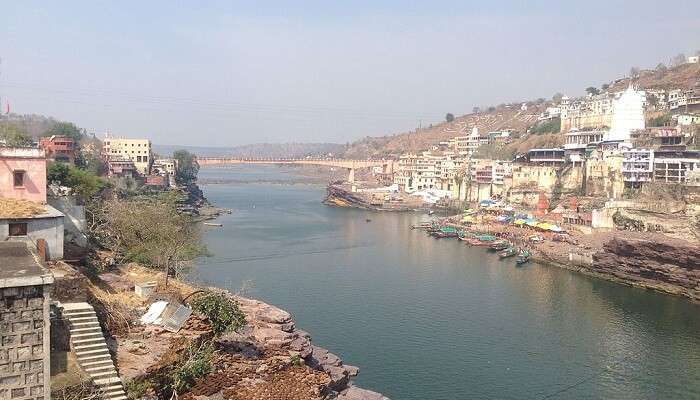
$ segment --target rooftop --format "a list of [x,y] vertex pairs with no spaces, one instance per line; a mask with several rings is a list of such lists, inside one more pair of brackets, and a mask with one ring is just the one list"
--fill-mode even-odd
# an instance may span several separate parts
[[36,218],[46,218],[63,216],[63,214],[54,208],[50,206],[21,199],[4,198],[0,198],[0,219]]
[[0,288],[49,284],[53,282],[53,277],[47,270],[42,267],[37,258],[29,249],[26,243],[22,242],[0,242],[0,258],[2,262],[0,269]]

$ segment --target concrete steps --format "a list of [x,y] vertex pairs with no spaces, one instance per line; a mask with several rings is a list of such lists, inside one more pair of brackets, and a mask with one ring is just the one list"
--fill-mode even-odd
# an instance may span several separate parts
[[106,400],[127,400],[126,394],[120,377],[117,372],[110,354],[96,314],[92,306],[87,303],[63,303],[63,317],[67,320],[70,332],[70,342],[80,368],[92,379],[94,383],[102,392],[102,398]]

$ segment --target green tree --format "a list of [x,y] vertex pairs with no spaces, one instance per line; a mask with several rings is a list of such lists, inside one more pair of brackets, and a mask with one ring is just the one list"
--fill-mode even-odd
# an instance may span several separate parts
[[90,232],[101,241],[103,245],[111,249],[123,260],[139,262],[150,267],[162,269],[165,273],[167,286],[168,278],[173,272],[176,274],[195,258],[207,252],[200,242],[200,230],[191,217],[178,212],[176,194],[166,193],[158,196],[137,197],[126,199],[116,199],[106,202],[101,213],[101,223]]
[[590,86],[584,90],[590,95],[596,95],[600,94],[600,90],[598,88]]
[[446,122],[453,122],[455,118],[453,114],[451,113],[447,113],[445,117]]
[[0,126],[0,139],[5,141],[8,146],[17,147],[23,147],[32,146],[34,142],[33,140],[24,129],[17,125],[10,123],[2,123]]
[[173,157],[176,161],[176,182],[181,185],[184,185],[192,183],[196,181],[199,168],[199,164],[197,163],[196,156],[186,150],[178,150],[174,152]]
[[70,188],[74,194],[86,201],[92,199],[99,192],[107,186],[106,182],[94,173],[90,171],[81,169],[74,166],[58,162],[49,163],[47,170],[47,182]]
[[83,136],[82,132],[75,124],[68,122],[58,122],[42,134],[45,137],[57,135],[58,136],[66,136],[74,140],[75,144],[79,142]]
[[553,102],[557,103],[561,102],[562,99],[564,95],[562,93],[558,92],[554,94],[552,98]]
[[604,91],[606,91],[610,88],[610,84],[606,83],[605,83],[601,85],[601,89]]
[[540,123],[536,125],[530,129],[530,133],[535,134],[552,133],[556,133],[560,132],[561,128],[561,118],[553,118],[553,119]]

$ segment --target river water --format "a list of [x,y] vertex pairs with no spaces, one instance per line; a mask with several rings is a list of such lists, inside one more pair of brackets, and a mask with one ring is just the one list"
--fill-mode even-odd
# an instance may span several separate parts
[[324,206],[320,202],[326,190],[322,185],[292,184],[297,178],[293,172],[270,166],[237,166],[226,168],[206,168],[199,172],[202,179],[233,180],[237,183],[201,185],[207,197],[216,205],[234,210],[219,219],[224,228],[206,228],[205,241],[212,256],[200,261],[193,279],[235,291],[248,287],[248,294],[292,312],[299,327],[311,333],[314,342],[339,355],[345,362],[362,368],[357,384],[396,399],[700,399],[700,308],[685,300],[601,281],[558,268],[532,264],[517,269],[512,260],[502,261],[486,250],[471,248],[455,240],[437,240],[408,227],[428,218],[424,215],[411,213],[378,213]]

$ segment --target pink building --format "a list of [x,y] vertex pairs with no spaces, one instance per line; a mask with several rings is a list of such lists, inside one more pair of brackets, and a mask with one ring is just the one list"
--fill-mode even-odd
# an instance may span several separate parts
[[47,184],[46,177],[46,160],[44,150],[35,148],[24,148],[0,147],[0,198],[8,198],[21,199],[39,203],[45,204],[47,199],[46,188]]

